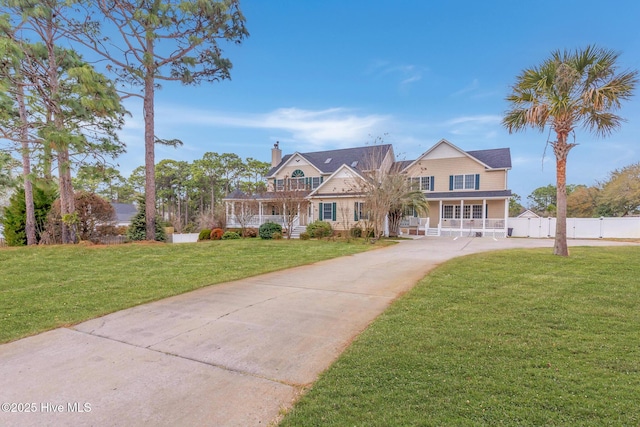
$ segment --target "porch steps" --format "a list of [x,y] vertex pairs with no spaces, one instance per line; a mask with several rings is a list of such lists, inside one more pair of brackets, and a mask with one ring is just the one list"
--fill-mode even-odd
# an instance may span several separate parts
[[426,232],[426,236],[439,236],[439,232],[437,228],[427,228]]
[[306,226],[298,226],[294,227],[291,233],[291,238],[294,239],[299,239],[301,233],[305,232],[306,230]]

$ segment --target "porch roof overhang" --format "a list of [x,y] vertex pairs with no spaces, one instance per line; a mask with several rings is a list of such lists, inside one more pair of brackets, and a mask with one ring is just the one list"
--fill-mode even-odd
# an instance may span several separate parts
[[343,193],[316,193],[312,194],[309,198],[311,199],[334,198],[359,198],[363,197],[366,193],[356,192],[347,192]]
[[[283,197],[281,192],[267,192],[259,194],[253,195],[248,195],[240,192],[235,194],[235,192],[222,199],[224,201],[242,202],[243,201],[251,201],[268,202],[280,199],[284,198]],[[305,199],[309,194],[309,190],[300,190],[299,192]]]
[[439,192],[430,192],[425,194],[427,201],[452,200],[459,200],[463,199],[468,200],[479,200],[488,199],[499,200],[506,199],[512,196],[511,190],[496,190],[492,191],[461,191]]

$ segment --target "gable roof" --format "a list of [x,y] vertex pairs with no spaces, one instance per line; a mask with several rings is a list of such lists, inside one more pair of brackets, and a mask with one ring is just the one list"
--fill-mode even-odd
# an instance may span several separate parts
[[438,147],[445,144],[464,155],[480,163],[488,169],[511,169],[511,157],[509,148],[503,148],[482,150],[466,151],[461,149],[445,139],[441,139],[441,140],[420,156],[416,160],[403,162],[404,166],[403,171],[420,160],[426,157]]
[[494,169],[502,169],[511,168],[511,157],[509,148],[499,148],[497,149],[478,150],[472,151],[467,151],[467,155],[468,154],[477,159]]
[[[336,196],[340,195],[332,192],[326,193],[321,193],[323,188],[330,185],[331,180],[341,172],[346,173],[353,176],[353,178],[364,179],[357,169],[353,168],[346,164],[343,164],[326,179],[316,189],[311,192],[308,196],[318,196],[327,195]],[[349,195],[356,194],[350,192]]]
[[[304,153],[296,153],[284,156],[279,164],[271,169],[267,174],[267,178],[271,177],[277,173],[281,168],[285,166],[294,155],[300,155],[308,161],[323,174],[331,174],[338,170],[342,165],[346,165],[354,169],[360,169],[369,163],[373,160],[377,163],[381,163],[392,148],[391,144],[384,144],[342,149]],[[374,168],[378,168],[381,164],[375,164]]]

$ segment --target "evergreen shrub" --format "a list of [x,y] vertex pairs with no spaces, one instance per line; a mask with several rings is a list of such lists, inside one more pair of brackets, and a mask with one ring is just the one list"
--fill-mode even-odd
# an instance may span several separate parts
[[208,240],[210,240],[211,236],[211,230],[209,229],[204,229],[200,231],[198,238],[199,241]]
[[331,224],[325,221],[316,220],[307,226],[307,232],[311,238],[319,238],[328,237],[332,236],[333,232]]
[[236,232],[232,231],[226,231],[222,236],[222,240],[239,239],[241,238],[240,234]]
[[275,238],[273,233],[279,233],[281,239],[282,235],[282,227],[278,223],[268,222],[261,225],[259,229],[259,234],[260,238],[265,239],[271,239]]
[[362,235],[363,231],[361,227],[352,227],[350,231],[351,237],[358,238],[362,237]]

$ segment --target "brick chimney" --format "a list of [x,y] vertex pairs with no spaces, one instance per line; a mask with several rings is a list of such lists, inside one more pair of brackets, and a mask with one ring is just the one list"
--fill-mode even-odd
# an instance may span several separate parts
[[271,167],[275,167],[279,165],[282,159],[282,151],[279,147],[279,141],[278,141],[274,144],[274,148],[272,148],[272,158]]

